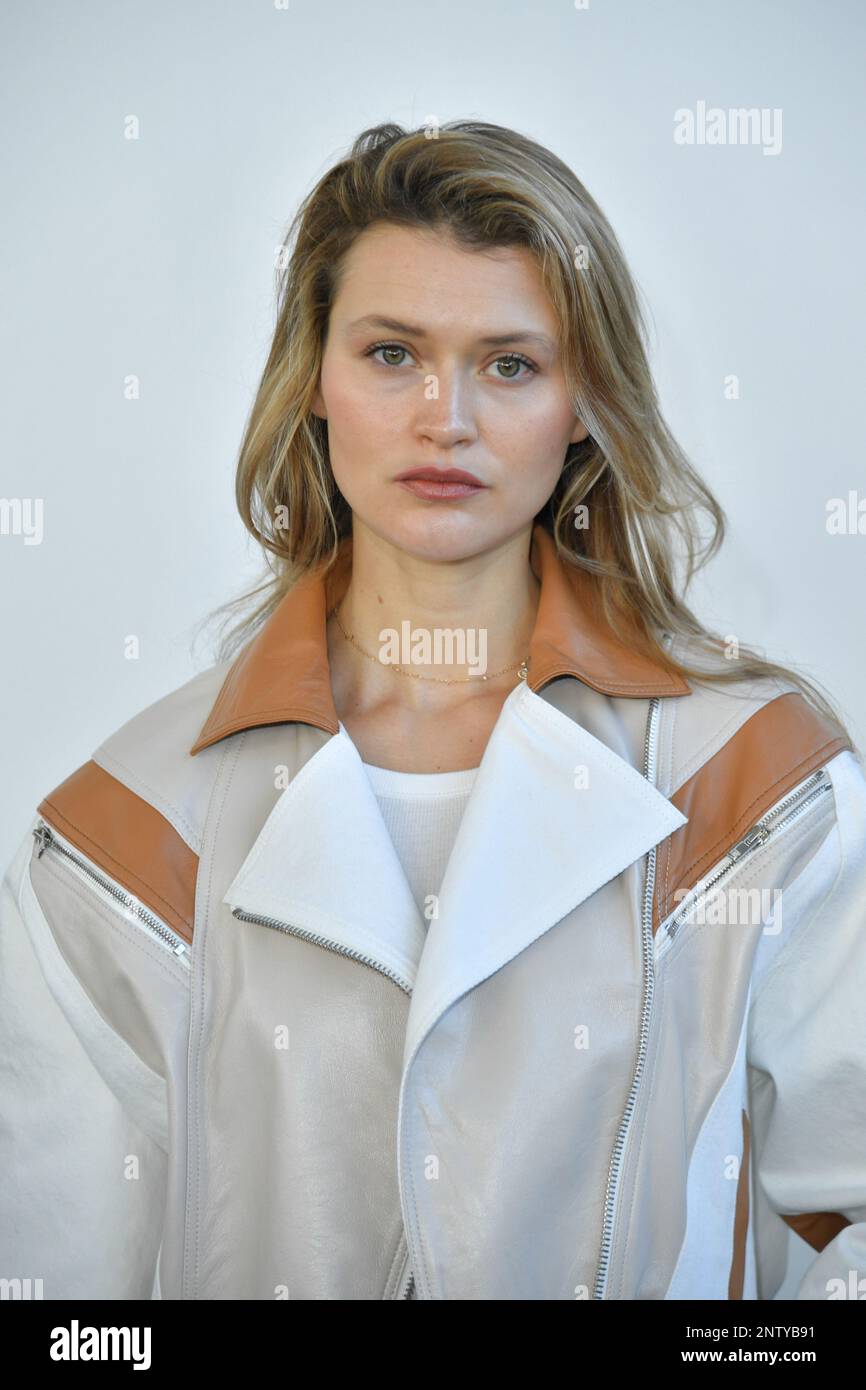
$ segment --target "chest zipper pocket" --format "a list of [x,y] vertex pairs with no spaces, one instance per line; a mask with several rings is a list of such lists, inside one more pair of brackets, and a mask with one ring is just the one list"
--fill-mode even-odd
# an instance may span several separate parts
[[132,922],[173,955],[187,969],[191,968],[189,946],[177,932],[156,915],[138,899],[94,864],[44,820],[40,820],[32,832],[39,847],[36,858],[41,858],[46,849],[59,854],[68,870],[113,908],[122,910],[125,920]]
[[832,791],[832,781],[825,769],[821,768],[807,778],[767,811],[705,876],[692,889],[681,904],[657,928],[655,958],[659,961],[670,947],[680,929],[693,912],[719,891],[726,880],[742,867],[744,860],[787,829],[815,804],[822,802],[824,797]]

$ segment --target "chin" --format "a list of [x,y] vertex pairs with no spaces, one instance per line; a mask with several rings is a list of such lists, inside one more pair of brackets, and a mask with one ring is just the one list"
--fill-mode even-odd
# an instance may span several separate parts
[[418,558],[433,561],[459,561],[491,549],[533,524],[533,512],[513,519],[480,515],[467,507],[454,506],[453,510],[437,503],[426,506],[421,504],[410,511],[383,517],[382,513],[372,519],[360,518],[369,530],[400,551]]

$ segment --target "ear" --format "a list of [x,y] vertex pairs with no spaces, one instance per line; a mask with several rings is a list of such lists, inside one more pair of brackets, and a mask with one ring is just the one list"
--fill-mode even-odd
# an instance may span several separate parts
[[570,437],[570,442],[575,443],[580,442],[589,436],[589,428],[578,419]]

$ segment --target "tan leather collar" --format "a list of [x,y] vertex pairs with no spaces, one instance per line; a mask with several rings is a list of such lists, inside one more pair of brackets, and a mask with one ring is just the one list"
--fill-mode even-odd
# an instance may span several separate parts
[[[310,573],[287,593],[261,629],[233,663],[205,723],[190,751],[191,755],[233,733],[256,726],[292,721],[305,722],[336,735],[340,725],[332,694],[326,635],[326,615],[347,589],[351,573],[351,539],[343,539],[334,567],[323,577],[320,569]],[[603,694],[637,698],[691,694],[691,686],[664,665],[621,643],[604,620],[594,578],[560,558],[554,539],[540,522],[533,524],[529,562],[541,585],[535,624],[530,641],[527,682],[534,692],[559,675],[571,675]]]

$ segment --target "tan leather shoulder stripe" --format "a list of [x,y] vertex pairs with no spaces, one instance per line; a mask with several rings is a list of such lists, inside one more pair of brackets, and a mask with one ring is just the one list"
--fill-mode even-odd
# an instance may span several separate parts
[[851,1223],[841,1213],[824,1213],[786,1215],[782,1218],[801,1238],[810,1244],[818,1251],[822,1251],[830,1241]]
[[743,1108],[742,1115],[743,1144],[735,1204],[732,1257],[728,1287],[728,1299],[742,1300],[743,1296],[747,1234],[749,1217],[750,1151],[750,1126],[747,1112]]
[[771,806],[818,767],[852,744],[845,732],[813,709],[799,692],[786,692],[762,706],[669,800],[690,819],[663,842],[657,856],[653,924],[653,932],[677,905],[677,893],[689,890]]
[[90,759],[43,799],[36,810],[87,857],[183,937],[188,943],[192,943],[198,857],[168,820],[158,811]]

